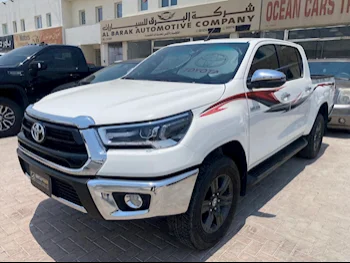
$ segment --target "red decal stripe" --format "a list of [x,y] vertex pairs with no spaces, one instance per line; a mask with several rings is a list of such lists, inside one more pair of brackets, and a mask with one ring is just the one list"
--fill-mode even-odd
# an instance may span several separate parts
[[235,100],[246,99],[246,93],[242,93],[234,96],[229,97],[213,105],[206,110],[201,114],[201,117],[207,116],[224,110],[227,108],[222,108],[222,107],[231,102]]

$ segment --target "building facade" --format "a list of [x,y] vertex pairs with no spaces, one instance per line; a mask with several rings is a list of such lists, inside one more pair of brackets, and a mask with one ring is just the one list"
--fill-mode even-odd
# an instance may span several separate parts
[[[4,42],[6,47],[3,51],[6,52],[14,48],[20,47],[28,44],[46,42],[44,43],[60,44],[64,42],[62,10],[61,0],[9,0],[0,5],[0,9],[1,37],[6,41],[2,41],[3,45],[0,49],[4,48]],[[11,45],[8,43],[13,42]]]
[[247,1],[237,0],[7,0],[0,8],[0,20],[1,26],[0,37],[0,52],[6,52],[14,48],[33,43],[63,43],[78,46],[82,49],[88,61],[97,65],[108,65],[118,60],[122,60],[147,57],[161,48],[170,44],[206,39],[210,34],[210,38],[264,37],[283,39],[301,44],[305,49],[309,58],[350,57],[348,49],[350,42],[350,0],[251,0]]

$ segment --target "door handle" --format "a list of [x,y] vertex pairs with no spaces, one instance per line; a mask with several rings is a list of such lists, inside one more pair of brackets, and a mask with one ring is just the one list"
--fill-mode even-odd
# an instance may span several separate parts
[[282,98],[281,96],[282,101],[287,102],[288,102],[288,101],[291,96],[291,94],[287,93],[282,94]]
[[308,87],[304,90],[308,93],[311,92],[313,88],[312,87]]
[[71,77],[75,79],[79,78],[81,76],[78,74],[70,74],[70,78]]

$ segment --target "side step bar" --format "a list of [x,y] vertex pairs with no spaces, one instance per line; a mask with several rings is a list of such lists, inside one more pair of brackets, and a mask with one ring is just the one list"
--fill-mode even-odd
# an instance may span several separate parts
[[248,174],[248,188],[257,184],[277,169],[293,157],[307,146],[309,144],[305,138],[300,138],[270,158],[251,170]]

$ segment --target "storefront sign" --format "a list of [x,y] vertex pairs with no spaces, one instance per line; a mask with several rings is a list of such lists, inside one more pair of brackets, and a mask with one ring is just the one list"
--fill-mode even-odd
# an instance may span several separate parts
[[0,52],[6,52],[14,49],[14,45],[13,36],[11,35],[9,36],[0,37]]
[[101,22],[101,26],[102,42],[106,43],[139,40],[181,37],[190,36],[207,35],[211,32],[218,33],[229,33],[239,31],[250,31],[259,29],[261,9],[261,0],[251,0],[247,1],[237,0],[230,0],[222,2],[172,10],[138,16],[122,18],[114,20]]
[[53,28],[42,30],[24,33],[14,35],[14,42],[15,48],[21,47],[24,46],[31,44],[38,44],[42,43],[51,44],[61,44],[63,43],[62,34],[62,27],[57,27],[59,28]]
[[311,27],[341,24],[350,24],[350,0],[263,0],[263,10],[262,15],[261,30],[279,29],[294,28]]

